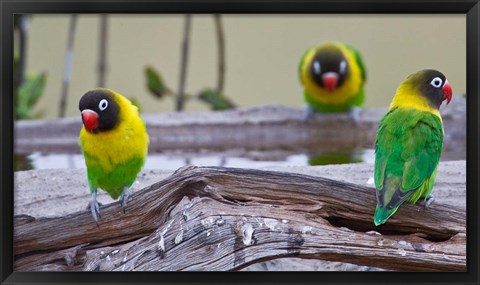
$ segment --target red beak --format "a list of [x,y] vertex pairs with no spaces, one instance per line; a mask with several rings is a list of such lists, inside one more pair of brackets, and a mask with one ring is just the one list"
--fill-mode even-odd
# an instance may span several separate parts
[[443,87],[443,95],[442,100],[447,100],[447,105],[449,104],[452,98],[452,88],[450,84],[447,79]]
[[89,109],[86,109],[82,111],[82,120],[85,127],[88,132],[91,133],[97,128],[98,128],[98,115],[96,112]]
[[332,92],[336,89],[338,81],[338,75],[334,72],[327,72],[322,76],[322,80],[325,88],[328,92]]

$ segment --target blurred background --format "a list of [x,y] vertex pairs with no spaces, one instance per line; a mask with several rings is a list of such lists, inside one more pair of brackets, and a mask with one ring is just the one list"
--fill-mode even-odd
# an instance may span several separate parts
[[[309,15],[190,15],[189,48],[184,87],[187,98],[183,110],[187,112],[205,111],[228,108],[232,106],[243,107],[268,104],[279,104],[303,109],[305,105],[298,77],[298,63],[305,50],[324,41],[333,40],[349,43],[361,52],[368,72],[366,87],[366,107],[388,107],[398,85],[408,75],[423,68],[433,68],[442,71],[451,83],[456,97],[466,92],[466,19],[464,15],[352,15],[318,14]],[[179,91],[182,63],[182,42],[185,35],[186,15],[71,15],[37,14],[16,18],[15,49],[15,70],[25,72],[17,77],[17,91],[16,119],[52,119],[76,116],[80,119],[77,102],[85,92],[100,85],[115,90],[133,100],[141,109],[142,114],[176,111],[175,93]],[[45,162],[54,156],[33,153],[26,156],[30,161],[30,168],[62,167],[67,166],[84,167],[80,156],[68,160],[68,164],[59,163],[56,157],[53,163]],[[204,90],[216,90],[219,84],[219,54],[223,43],[225,66],[221,94],[220,103],[198,97]],[[344,162],[373,161],[373,150],[356,150],[340,156],[347,156]],[[284,159],[285,164],[313,164],[314,159],[297,154]],[[181,166],[185,162],[182,158],[169,164]],[[204,164],[212,164],[212,158],[208,158]],[[333,161],[339,161],[337,155]]]
[[[225,42],[225,61],[226,65],[224,93],[240,106],[275,103],[298,107],[304,106],[297,68],[300,58],[305,50],[327,40],[336,40],[349,43],[362,53],[368,72],[366,106],[387,106],[400,82],[409,74],[424,68],[434,68],[444,72],[453,86],[455,94],[466,93],[466,24],[464,15],[329,15],[221,15]],[[144,113],[174,110],[174,101],[170,98],[160,101],[149,93],[146,87],[144,71],[146,66],[151,66],[158,71],[169,88],[177,90],[179,83],[181,46],[184,26],[184,15],[108,15],[107,31],[105,86],[138,100]],[[58,117],[58,104],[60,100],[62,77],[71,17],[66,15],[33,15],[29,22],[26,69],[48,73],[44,94],[35,108],[45,111],[44,119]],[[78,116],[78,101],[84,93],[98,85],[98,71],[101,19],[100,15],[78,15],[74,38],[71,82],[68,89],[66,116]],[[191,34],[186,83],[186,92],[195,93],[208,86],[215,86],[217,78],[217,58],[218,50],[214,18],[210,15],[192,15]],[[185,105],[185,111],[203,111],[209,109],[207,105],[195,100]]]

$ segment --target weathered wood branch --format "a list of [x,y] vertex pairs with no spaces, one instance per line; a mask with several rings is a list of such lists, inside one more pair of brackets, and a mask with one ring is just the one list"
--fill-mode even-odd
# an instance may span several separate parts
[[179,170],[169,177],[133,194],[125,215],[117,202],[101,207],[101,219],[98,226],[93,222],[89,211],[82,211],[56,218],[35,218],[20,216],[15,217],[14,237],[15,271],[42,270],[237,270],[256,262],[283,257],[297,257],[349,262],[397,270],[424,271],[466,271],[466,223],[464,210],[436,203],[426,209],[418,205],[405,205],[384,225],[375,228],[372,221],[375,204],[375,194],[372,188],[311,176],[282,172],[213,167],[187,167]]
[[[170,150],[203,149],[217,150],[237,148],[260,149],[292,149],[292,147],[309,149],[342,148],[373,148],[378,123],[387,110],[386,108],[366,108],[362,111],[359,124],[354,124],[347,114],[318,114],[306,123],[303,119],[304,115],[301,109],[275,105],[267,105],[214,112],[182,113],[164,113],[144,115],[150,139],[149,152],[156,152]],[[78,118],[70,118],[46,121],[21,121],[15,123],[15,152],[26,153],[34,151],[65,152],[81,152],[78,143],[78,136],[81,126],[81,120],[79,115]],[[448,107],[441,109],[445,130],[445,154],[453,150],[458,153],[451,158],[458,159],[465,159],[466,141],[466,99],[457,95]]]

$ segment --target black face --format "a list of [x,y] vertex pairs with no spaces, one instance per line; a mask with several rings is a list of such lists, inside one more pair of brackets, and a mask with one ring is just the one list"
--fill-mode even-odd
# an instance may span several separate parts
[[338,76],[337,87],[342,85],[347,77],[349,73],[349,65],[342,52],[338,48],[334,47],[326,47],[321,49],[316,53],[311,62],[310,67],[310,75],[313,80],[321,87],[325,88],[322,78],[323,75],[328,72],[335,72]]
[[82,96],[79,102],[79,107],[80,111],[88,109],[92,110],[98,114],[98,127],[92,131],[95,133],[111,130],[115,128],[118,123],[119,119],[119,106],[115,101],[113,95],[107,90],[100,89],[96,89],[88,92]]
[[412,75],[412,82],[415,86],[419,86],[421,94],[426,97],[432,106],[438,109],[442,103],[444,99],[444,92],[443,87],[446,81],[446,77],[440,71],[430,69],[426,69],[418,72]]

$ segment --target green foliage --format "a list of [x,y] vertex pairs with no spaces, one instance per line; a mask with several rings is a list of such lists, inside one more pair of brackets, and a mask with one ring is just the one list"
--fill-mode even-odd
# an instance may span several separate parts
[[[189,101],[195,97],[209,106],[211,110],[223,110],[235,108],[236,106],[233,102],[222,93],[214,90],[210,88],[207,88],[202,91],[196,96],[193,96],[188,94],[184,94],[184,100]],[[161,99],[165,97],[165,95],[178,96],[169,89],[164,82],[160,73],[151,66],[146,66],[144,70],[145,72],[146,85],[147,89],[151,94],[157,98]]]
[[32,170],[34,168],[32,164],[32,160],[26,155],[22,154],[14,154],[13,158],[14,160],[14,171]]
[[[25,52],[16,47],[14,51],[13,74],[13,90],[15,106],[15,119],[30,119],[42,116],[42,111],[33,114],[33,110],[38,101],[41,97],[45,88],[47,77],[46,73],[37,73],[22,71],[20,65],[21,59],[24,55],[21,53]],[[22,34],[21,25],[21,21],[27,17],[30,17],[26,14],[16,14],[14,17],[14,30],[18,33]],[[24,38],[28,36],[25,31],[23,31]],[[17,45],[22,47],[22,42]],[[19,40],[22,40],[21,36]],[[26,75],[22,74],[26,72]]]
[[199,99],[209,105],[212,110],[223,110],[232,109],[236,107],[235,104],[222,93],[215,90],[210,89],[206,88],[208,89],[203,90],[198,96]]
[[40,98],[43,94],[45,87],[47,78],[47,74],[44,72],[38,74],[36,73],[29,73],[25,81],[22,85],[18,87],[16,94],[15,115],[15,119],[31,119],[39,116],[41,113],[32,114],[32,110]]
[[145,72],[147,88],[151,93],[152,94],[159,98],[163,98],[166,95],[171,94],[170,90],[169,89],[164,83],[162,78],[158,72],[152,67],[148,65],[145,69]]

